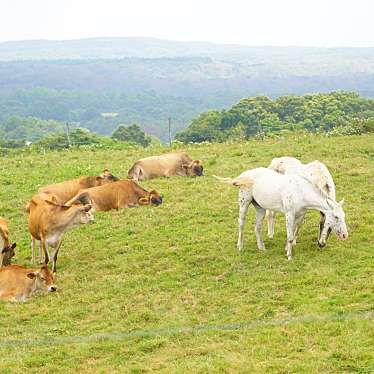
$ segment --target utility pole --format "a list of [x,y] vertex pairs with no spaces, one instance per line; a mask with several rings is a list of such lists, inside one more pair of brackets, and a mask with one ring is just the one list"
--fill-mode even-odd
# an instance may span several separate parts
[[168,126],[169,142],[169,147],[171,147],[171,141],[172,143],[171,134],[171,117],[169,117],[168,120]]
[[68,148],[71,148],[70,133],[70,127],[68,122],[66,122],[66,131],[68,146]]

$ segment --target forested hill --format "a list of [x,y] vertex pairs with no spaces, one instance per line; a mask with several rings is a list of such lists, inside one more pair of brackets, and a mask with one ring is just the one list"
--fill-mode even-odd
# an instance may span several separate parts
[[189,127],[177,135],[177,139],[184,142],[223,141],[245,139],[281,133],[285,131],[304,130],[327,133],[329,135],[350,135],[374,132],[374,100],[364,98],[353,92],[334,92],[327,94],[310,94],[302,96],[291,95],[283,96],[273,100],[265,96],[252,97],[243,99],[229,109],[220,111],[215,110],[205,112],[193,119]]
[[83,126],[102,134],[110,134],[121,124],[138,123],[148,132],[162,139],[167,137],[167,118],[172,117],[173,134],[186,128],[192,119],[205,110],[227,108],[245,96],[265,95],[274,98],[282,95],[341,90],[355,91],[366,97],[374,97],[374,48],[346,48],[252,47],[206,43],[178,42],[146,38],[101,38],[67,41],[29,41],[0,43],[0,122],[13,115],[25,117],[31,116],[47,120],[74,121]]

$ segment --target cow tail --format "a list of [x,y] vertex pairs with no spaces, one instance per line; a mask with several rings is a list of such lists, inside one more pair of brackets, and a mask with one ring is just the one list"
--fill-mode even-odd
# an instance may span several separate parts
[[128,178],[137,181],[139,180],[140,172],[140,166],[136,163],[129,169],[128,174]]

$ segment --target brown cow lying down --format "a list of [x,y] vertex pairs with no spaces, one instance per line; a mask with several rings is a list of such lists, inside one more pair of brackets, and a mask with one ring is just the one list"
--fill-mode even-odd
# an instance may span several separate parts
[[83,190],[71,200],[66,203],[67,206],[73,204],[78,200],[84,198],[87,196],[95,211],[105,211],[127,207],[132,207],[136,205],[150,205],[148,204],[159,205],[162,203],[162,197],[154,190],[148,192],[133,181],[125,180],[120,181],[98,187]]
[[36,268],[29,269],[16,265],[10,265],[0,269],[0,300],[17,301],[25,301],[37,292],[44,291],[54,292],[58,289],[54,284],[54,277],[47,265],[43,265],[40,269],[34,269]]
[[56,273],[56,265],[58,253],[64,233],[76,226],[87,223],[93,219],[91,204],[85,204],[87,197],[81,196],[80,200],[76,201],[75,205],[70,206],[58,204],[52,200],[44,199],[37,195],[34,196],[29,204],[29,230],[32,237],[32,261],[35,262],[35,241],[40,240],[43,251],[45,264],[48,264],[49,258],[48,246],[54,247],[54,251],[52,256],[53,262],[52,271]]
[[101,175],[97,176],[82,177],[80,178],[69,180],[59,183],[53,184],[43,187],[39,188],[39,193],[53,194],[58,198],[58,202],[62,204],[74,197],[79,191],[83,189],[90,188],[103,185],[114,182],[120,180],[111,174],[109,170],[105,169]]
[[0,267],[10,265],[11,261],[11,259],[15,254],[14,248],[16,247],[16,243],[10,244],[9,239],[9,232],[7,224],[7,222],[4,218],[0,217]]
[[128,177],[138,181],[159,177],[184,176],[203,176],[203,170],[202,161],[198,160],[192,160],[186,152],[174,152],[172,153],[165,154],[158,156],[154,156],[141,159],[135,162],[128,172]]

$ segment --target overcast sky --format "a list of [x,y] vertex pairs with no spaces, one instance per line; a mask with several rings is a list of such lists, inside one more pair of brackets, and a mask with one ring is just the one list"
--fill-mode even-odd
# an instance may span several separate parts
[[106,36],[141,36],[184,41],[209,41],[219,43],[230,43],[254,45],[345,46],[374,46],[374,0],[0,0],[0,41],[38,39],[71,39]]

